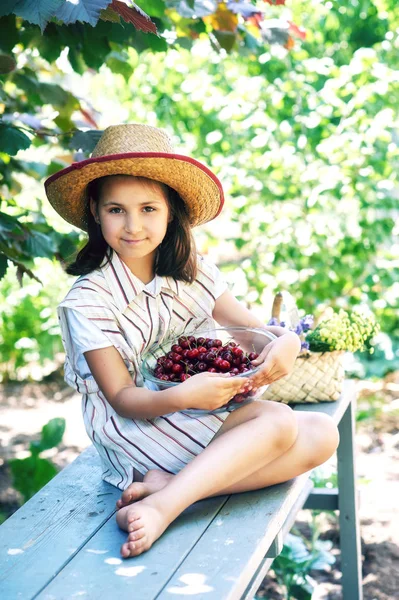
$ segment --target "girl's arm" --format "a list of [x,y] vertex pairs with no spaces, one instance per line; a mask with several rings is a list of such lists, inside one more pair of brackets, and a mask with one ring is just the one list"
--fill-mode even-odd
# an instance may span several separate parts
[[141,387],[136,387],[132,381],[132,378],[121,356],[114,346],[85,352],[84,355],[93,376],[108,402],[119,415],[126,418],[136,418],[140,419],[151,418],[183,409],[180,398],[172,388],[160,392]]
[[288,333],[286,329],[278,326],[267,326],[240,302],[235,297],[229,290],[226,290],[216,301],[213,313],[213,318],[222,326],[226,326],[259,327],[268,331],[279,337]]
[[200,408],[206,410],[214,410],[226,404],[233,396],[247,390],[248,378],[234,378],[220,374],[204,372],[197,375],[174,387],[160,391],[153,391],[143,387],[135,386],[122,358],[114,346],[93,350],[84,353],[91,372],[103,394],[116,413],[125,418],[147,419],[191,408]]
[[227,290],[217,299],[215,305],[213,313],[213,317],[221,326],[229,326],[256,327],[264,329],[275,334],[277,338],[265,346],[257,359],[251,362],[255,366],[260,366],[259,371],[255,375],[250,378],[255,387],[259,387],[263,385],[269,384],[289,374],[292,370],[301,347],[300,337],[297,334],[280,327],[274,326],[267,326],[254,315]]

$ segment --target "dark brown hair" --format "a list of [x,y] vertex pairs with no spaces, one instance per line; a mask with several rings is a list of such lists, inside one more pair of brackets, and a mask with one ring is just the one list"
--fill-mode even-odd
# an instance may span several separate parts
[[[188,211],[184,202],[176,191],[163,183],[141,177],[135,178],[149,185],[161,186],[165,193],[172,219],[169,223],[165,236],[158,250],[154,267],[155,274],[162,276],[169,276],[175,279],[191,283],[196,279],[197,271],[197,255],[195,243],[191,230]],[[87,242],[78,253],[75,259],[66,269],[67,273],[73,275],[85,275],[98,268],[106,257],[111,258],[113,250],[109,247],[102,234],[100,225],[96,223],[90,209],[90,197],[98,205],[105,180],[111,176],[106,176],[93,180],[87,187],[87,201],[85,209],[85,217],[87,226],[88,238]]]

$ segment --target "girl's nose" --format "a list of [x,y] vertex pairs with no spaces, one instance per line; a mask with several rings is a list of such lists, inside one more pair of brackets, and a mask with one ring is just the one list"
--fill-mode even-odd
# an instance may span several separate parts
[[129,233],[135,234],[136,233],[141,231],[142,227],[140,219],[138,217],[128,216],[125,221],[125,230]]

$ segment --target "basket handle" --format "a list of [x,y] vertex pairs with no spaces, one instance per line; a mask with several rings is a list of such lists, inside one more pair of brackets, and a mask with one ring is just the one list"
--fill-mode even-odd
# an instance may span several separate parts
[[272,308],[272,312],[271,314],[272,318],[276,318],[280,323],[281,306],[282,307],[283,300],[283,296],[281,292],[278,292],[275,296],[273,302]]

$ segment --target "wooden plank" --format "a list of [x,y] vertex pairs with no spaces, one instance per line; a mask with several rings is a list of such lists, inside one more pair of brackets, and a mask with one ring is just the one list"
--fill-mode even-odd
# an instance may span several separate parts
[[287,516],[307,483],[308,473],[289,481],[264,489],[231,496],[185,560],[159,595],[156,600],[170,599],[174,595],[194,595],[198,598],[205,597],[210,600],[224,600],[241,599],[243,593],[274,539],[282,527]]
[[81,597],[87,600],[122,598],[135,598],[139,600],[153,600],[167,583],[171,575],[176,571],[222,508],[228,497],[223,496],[204,500],[191,506],[174,522],[149,551],[139,556],[128,559],[120,559],[120,547],[128,535],[118,528],[114,519],[109,520],[45,589],[38,595],[36,600],[68,600]]
[[63,567],[81,547],[110,517],[114,511],[115,501],[120,495],[120,491],[101,480],[101,469],[98,456],[94,448],[90,447],[43,488],[30,500],[26,503],[0,527],[0,583],[1,597],[8,600],[22,599],[28,600],[34,597]]
[[307,483],[298,497],[289,514],[282,528],[277,535],[261,563],[251,579],[251,580],[242,596],[242,600],[251,600],[259,588],[274,559],[281,551],[283,547],[285,537],[292,527],[296,519],[297,513],[302,507],[313,486],[310,480],[308,479]]
[[316,404],[305,403],[293,405],[294,410],[317,412],[323,412],[331,416],[336,424],[338,424],[344,415],[346,409],[352,400],[356,400],[356,384],[354,380],[345,380],[343,386],[342,394],[338,400],[331,402],[320,402]]
[[338,488],[315,488],[309,496],[303,508],[313,510],[339,510],[338,501],[338,497],[339,493]]
[[348,407],[339,425],[340,437],[340,443],[337,453],[338,459],[339,513],[341,560],[343,595],[343,600],[363,600],[362,582],[361,549],[358,509],[358,498],[356,490],[355,443],[354,437],[355,429],[355,403],[353,402]]

